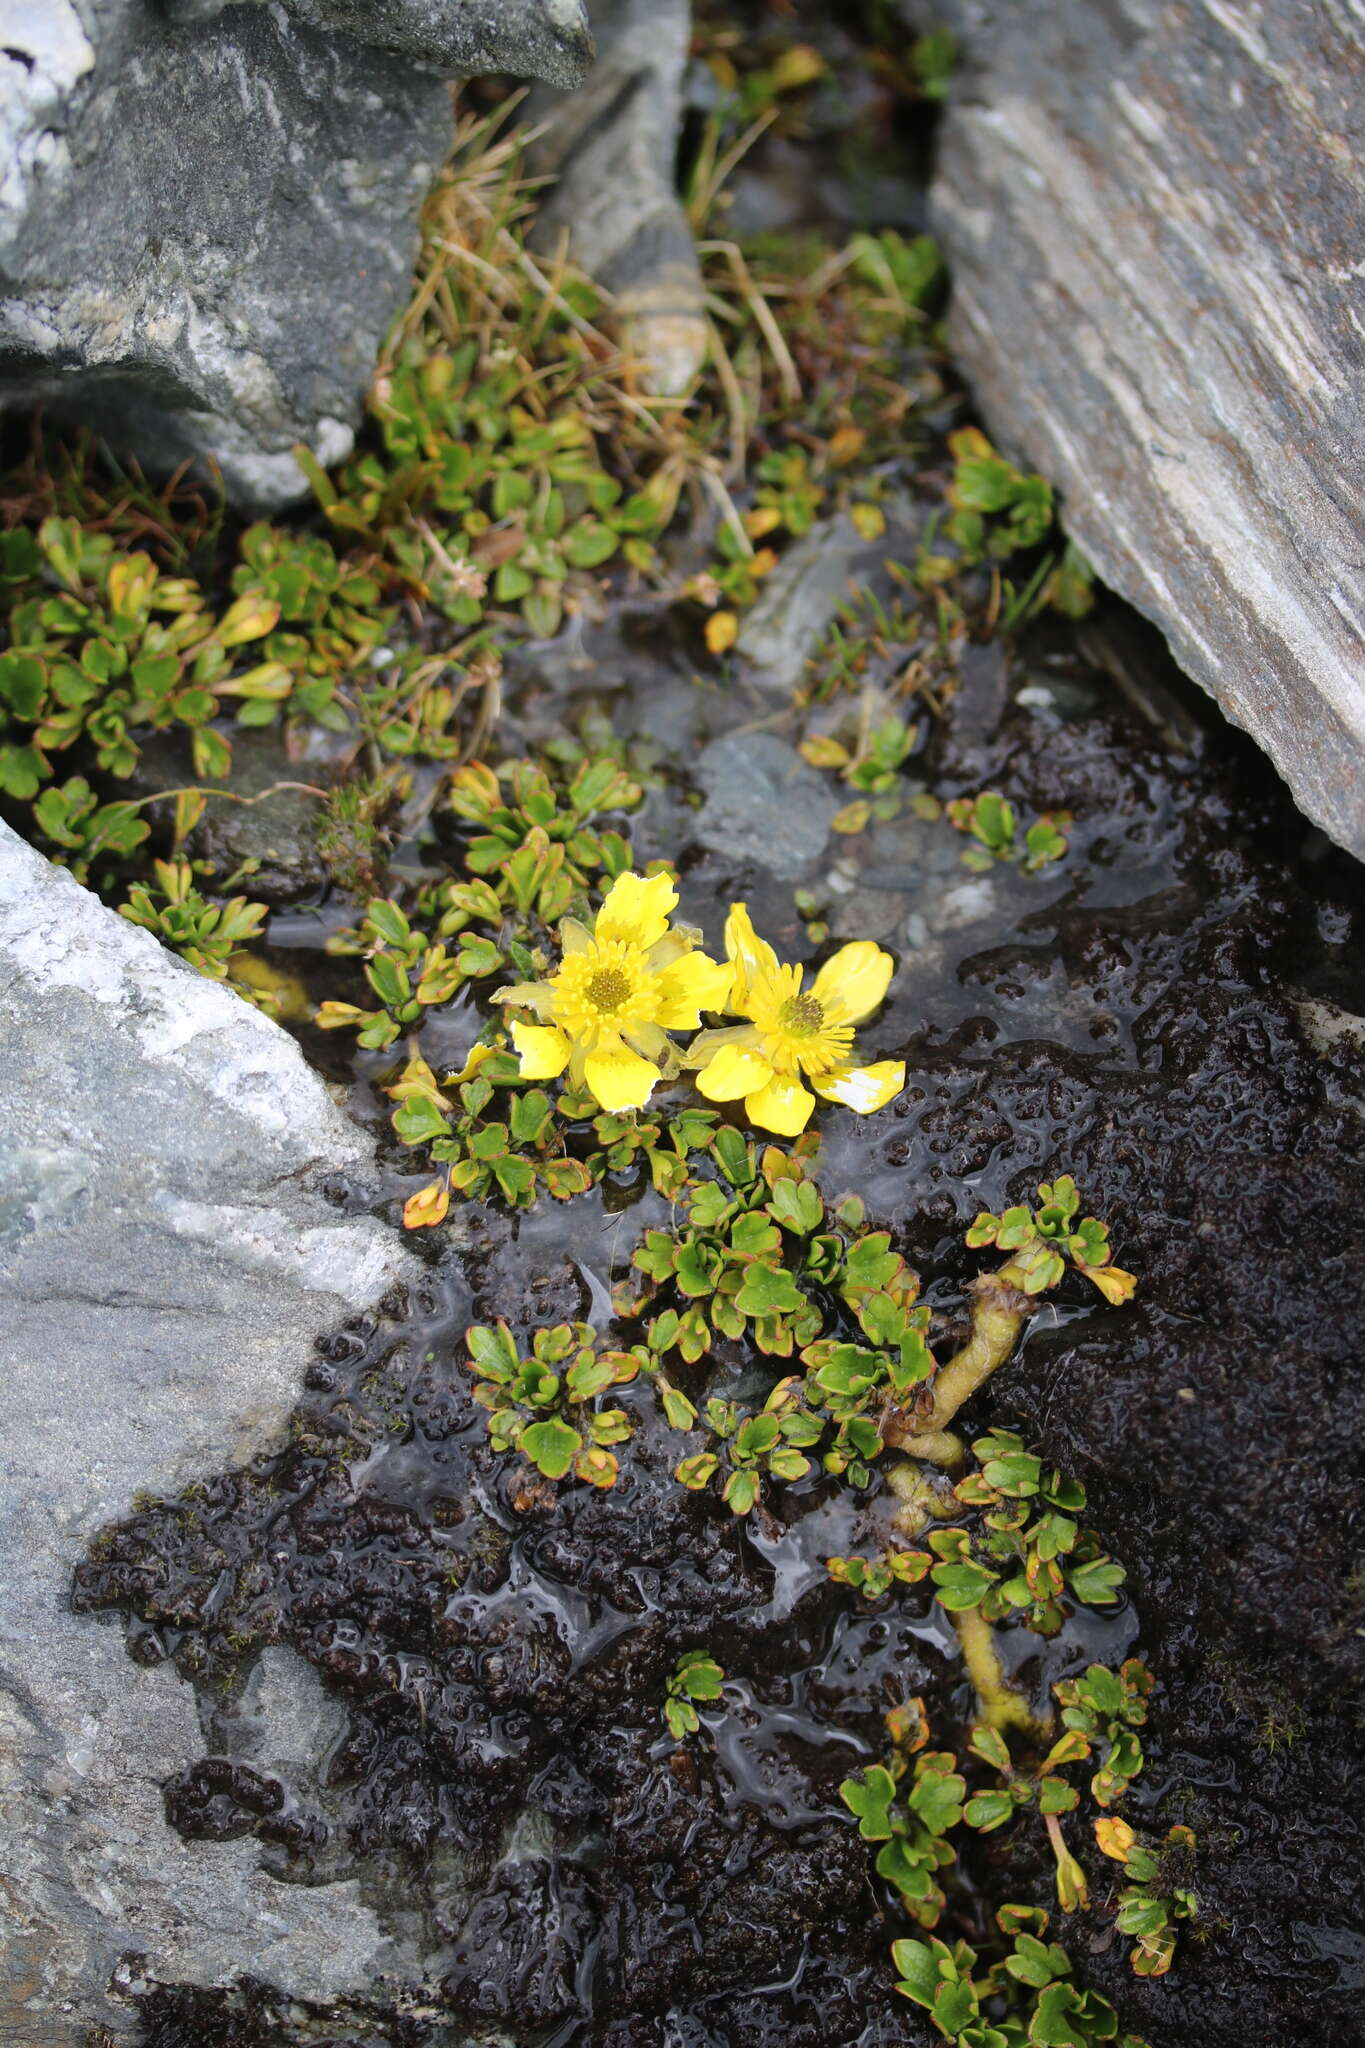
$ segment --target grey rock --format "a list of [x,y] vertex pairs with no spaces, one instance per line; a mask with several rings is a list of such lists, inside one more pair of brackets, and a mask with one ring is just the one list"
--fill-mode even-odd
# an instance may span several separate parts
[[247,1760],[263,1769],[289,1775],[291,1782],[320,1780],[328,1757],[346,1730],[348,1717],[343,1703],[326,1692],[318,1670],[294,1650],[283,1645],[264,1649],[251,1670],[244,1690],[229,1711],[213,1711],[205,1731],[216,1753]]
[[613,295],[628,352],[644,364],[651,389],[670,396],[686,392],[705,358],[707,339],[703,286],[692,234],[677,195],[675,168],[691,28],[689,0],[589,0],[598,61],[586,86],[566,102],[535,93],[529,117],[546,125],[530,156],[533,169],[557,180],[537,223],[537,242],[552,249],[566,234],[574,260]]
[[185,459],[218,462],[231,495],[246,506],[269,509],[303,494],[304,478],[290,450],[305,441],[325,463],[348,453],[380,339],[408,288],[421,201],[451,142],[447,76],[507,68],[576,84],[592,52],[580,0],[258,0],[224,9],[209,0],[10,0],[0,50],[0,395],[7,404],[38,400],[91,422],[110,440],[162,471]]
[[[240,729],[234,732],[232,765],[223,791],[207,796],[203,817],[188,839],[187,852],[192,858],[208,860],[219,878],[233,873],[243,861],[257,864],[237,887],[253,899],[273,904],[290,902],[323,886],[328,872],[318,847],[318,831],[324,815],[321,800],[299,784],[320,786],[314,778],[327,772],[290,758],[278,728]],[[164,732],[143,740],[134,782],[139,795],[195,783],[191,754],[181,735]],[[170,814],[170,802],[156,808]]]
[[867,545],[845,513],[816,525],[788,550],[764,583],[760,598],[745,618],[737,643],[738,651],[751,665],[750,678],[758,688],[786,697],[803,681],[804,669],[841,604],[849,598],[852,572]]
[[842,606],[866,584],[879,584],[886,594],[886,579],[879,573],[888,559],[912,560],[925,522],[923,512],[907,494],[899,494],[887,504],[887,532],[872,542],[861,535],[846,512],[821,520],[789,548],[764,582],[758,601],[744,618],[736,647],[747,662],[746,680],[765,692],[785,698],[804,682],[806,667]]
[[697,834],[707,849],[763,867],[780,880],[795,881],[805,877],[823,852],[839,802],[830,780],[808,765],[794,748],[771,733],[753,732],[730,735],[709,744],[698,758],[694,775],[706,796]]
[[992,0],[942,0],[933,13],[958,36],[963,62],[942,129],[933,215],[954,275],[952,335],[993,435],[1062,488],[1068,528],[1104,578],[1160,626],[1182,665],[1273,758],[1303,809],[1341,843],[1365,855],[1365,343],[1358,256],[1365,197],[1365,45],[1358,6],[1297,1],[1057,0],[1043,8]]
[[[342,1213],[321,1191],[326,1174],[368,1175],[368,1150],[284,1033],[221,986],[195,974],[0,827],[0,1360],[7,1409],[0,1456],[0,1758],[0,2037],[17,2048],[76,2048],[97,2023],[121,2036],[130,2019],[106,1988],[121,1954],[136,1950],[161,1979],[209,1983],[252,1972],[305,1996],[325,1999],[400,1965],[354,1882],[303,1892],[265,1874],[253,1843],[187,1844],[164,1825],[161,1785],[205,1747],[194,1696],[169,1668],[132,1665],[119,1628],[69,1610],[72,1564],[98,1527],[127,1512],[137,1487],[168,1492],[269,1446],[294,1403],[315,1336],[346,1314],[368,1306],[409,1273],[408,1257],[376,1221]],[[275,1706],[281,1746],[301,1746],[304,1716]]]

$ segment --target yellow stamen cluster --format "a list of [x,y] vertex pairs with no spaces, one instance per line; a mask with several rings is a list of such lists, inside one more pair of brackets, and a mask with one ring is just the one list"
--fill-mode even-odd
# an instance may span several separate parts
[[[499,999],[533,1012],[538,1023],[512,1022],[511,1031],[524,1079],[569,1078],[611,1112],[642,1108],[659,1079],[683,1066],[696,1070],[698,1090],[711,1101],[741,1100],[755,1126],[792,1137],[805,1128],[819,1095],[865,1113],[883,1107],[904,1085],[904,1062],[853,1064],[854,1028],[881,1004],[894,968],[891,957],[866,940],[846,945],[821,968],[808,990],[801,967],[781,962],[754,930],[744,904],[733,904],[726,928],[727,962],[718,963],[696,948],[697,934],[668,923],[678,895],[668,876],[626,873],[614,880],[591,930],[571,918],[561,924],[562,964],[546,981],[499,990]],[[702,1031],[681,1056],[668,1033],[697,1030],[704,1010],[746,1020],[734,1026]]]

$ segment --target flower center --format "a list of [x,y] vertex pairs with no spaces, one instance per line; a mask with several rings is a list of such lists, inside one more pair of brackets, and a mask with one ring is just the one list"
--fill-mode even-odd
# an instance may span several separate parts
[[600,1012],[609,1014],[619,1009],[633,994],[631,977],[619,966],[598,970],[588,982],[584,991],[587,1001]]
[[793,996],[783,1004],[780,1013],[781,1027],[794,1037],[809,1037],[822,1029],[825,1015],[823,1005],[812,995],[808,993]]

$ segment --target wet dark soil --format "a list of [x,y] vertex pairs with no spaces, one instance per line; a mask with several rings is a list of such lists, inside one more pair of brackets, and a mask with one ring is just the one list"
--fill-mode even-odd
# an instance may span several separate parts
[[[1067,861],[1037,876],[962,869],[958,834],[906,812],[851,841],[811,874],[836,930],[878,936],[901,961],[874,1050],[907,1057],[907,1090],[880,1118],[826,1117],[825,1190],[856,1189],[949,1311],[979,1263],[961,1244],[967,1222],[1070,1170],[1142,1285],[1133,1305],[1110,1311],[1078,1283],[1043,1313],[969,1418],[1015,1426],[1087,1485],[1092,1521],[1127,1568],[1132,1602],[1045,1645],[1017,1632],[1008,1648],[1036,1684],[1136,1649],[1158,1679],[1137,1813],[1197,1830],[1200,1917],[1166,1980],[1137,1981],[1108,1928],[1072,1953],[1152,2048],[1348,2040],[1365,1974],[1357,1796],[1365,1579],[1356,1550],[1365,1314],[1365,1169],[1359,871],[1308,831],[1262,763],[1221,727],[1172,755],[1064,638],[1006,663],[991,649],[912,767],[942,797],[991,785],[1031,815],[1063,806],[1077,818]],[[930,2036],[892,1986],[886,1946],[904,1927],[836,1794],[844,1774],[881,1753],[884,1709],[923,1693],[938,1741],[960,1739],[970,1707],[949,1629],[919,1588],[871,1608],[826,1580],[822,1559],[859,1541],[858,1509],[821,1477],[773,1493],[774,1526],[745,1523],[671,1480],[679,1439],[661,1427],[649,1387],[622,1390],[638,1424],[614,1492],[536,1487],[518,1461],[492,1455],[461,1359],[467,1322],[504,1314],[519,1334],[559,1318],[606,1319],[605,1293],[658,1202],[612,1189],[514,1218],[472,1210],[434,1244],[425,1289],[323,1344],[286,1447],[188,1499],[151,1505],[99,1543],[77,1578],[80,1605],[124,1612],[135,1658],[175,1658],[221,1732],[263,1646],[290,1645],[347,1711],[347,1733],[297,1781],[219,1748],[167,1786],[167,1819],[193,1840],[254,1834],[268,1867],[298,1883],[353,1877],[411,1954],[423,1987],[377,1986],[367,2009],[314,2015],[255,1986],[235,1996],[152,1988],[142,2006],[147,2048],[322,2041],[431,2047],[474,2039],[575,2048],[873,2048]],[[714,933],[735,894],[791,953],[812,953],[787,884],[714,848],[678,768],[708,736],[773,709],[693,682],[690,668],[627,619],[625,639],[586,634],[566,669],[551,650],[524,664],[510,745],[544,736],[594,700],[619,732],[664,735],[670,772],[633,825],[637,855],[682,854],[685,911]],[[1006,1859],[995,1837],[970,1845],[941,1933],[972,1935],[987,1902],[1049,1899],[1049,1875],[1029,1837]],[[678,1654],[702,1646],[725,1668],[725,1695],[680,1748],[659,1717]],[[371,1060],[355,1099],[378,1117]],[[394,1191],[414,1184],[395,1152]]]
[[[1076,816],[1067,860],[1035,877],[964,869],[958,834],[909,810],[823,852],[804,877],[834,937],[877,937],[900,965],[869,1050],[908,1061],[905,1094],[877,1119],[823,1112],[825,1192],[858,1191],[950,1315],[981,1260],[962,1246],[965,1225],[1068,1170],[1142,1284],[1121,1311],[1069,1282],[966,1419],[1014,1426],[1087,1485],[1091,1521],[1128,1569],[1130,1602],[1073,1618],[1055,1643],[1010,1631],[1006,1659],[1037,1691],[1091,1660],[1143,1655],[1158,1681],[1133,1815],[1197,1830],[1199,1917],[1165,1980],[1136,1980],[1104,1916],[1053,1931],[1151,2048],[1240,2048],[1358,2040],[1365,1938],[1359,1907],[1365,1576],[1358,1550],[1365,1294],[1365,982],[1360,871],[1310,831],[1239,736],[1130,672],[1145,723],[1081,649],[1129,644],[1130,626],[1114,612],[1005,653],[969,643],[946,720],[922,718],[912,780],[942,798],[998,787],[1026,817],[1063,807]],[[888,1942],[908,1929],[836,1794],[841,1777],[883,1752],[885,1709],[922,1693],[938,1743],[961,1743],[971,1705],[950,1627],[921,1588],[869,1607],[827,1580],[824,1556],[875,1543],[876,1515],[819,1477],[773,1492],[770,1527],[683,1491],[670,1476],[679,1451],[646,1386],[621,1390],[637,1424],[613,1492],[549,1488],[491,1450],[463,1361],[466,1324],[505,1315],[519,1335],[563,1317],[608,1322],[608,1288],[664,1205],[626,1183],[515,1217],[473,1206],[424,1242],[426,1285],[321,1344],[288,1441],[275,1456],[142,1511],[98,1542],[77,1575],[77,1604],[122,1621],[139,1662],[173,1659],[200,1699],[206,1752],[165,1788],[167,1821],[195,1842],[254,1837],[264,1866],[289,1883],[357,1882],[407,1961],[350,2007],[316,2011],[254,1983],[223,1993],[134,1983],[145,2048],[466,2048],[882,2048],[938,2038],[893,1988]],[[802,718],[678,641],[676,622],[642,604],[513,662],[506,751],[541,746],[592,707],[659,772],[632,830],[637,855],[680,865],[686,914],[715,938],[735,896],[788,955],[819,958],[784,880],[751,856],[791,820],[761,816],[745,850],[719,839],[690,773],[702,749],[751,726],[793,743]],[[871,215],[917,223],[916,159],[892,149],[894,96],[843,57],[844,28],[805,3],[793,15],[830,67],[805,123],[815,136],[876,135],[875,160],[819,179],[783,129],[762,140],[736,184],[727,231],[784,234]],[[1050,1865],[1028,1832],[969,1841],[940,1934],[973,1938],[1004,1898],[1051,1904]],[[321,1689],[345,1728],[317,1754],[285,1763],[242,1739],[266,1659],[278,1686]],[[339,1037],[301,1032],[310,1055],[351,1083],[352,1106],[386,1147],[392,1212],[428,1175],[389,1138],[383,1054],[345,1065]],[[337,899],[276,916],[271,937],[316,996],[356,993],[320,945],[354,908]],[[723,1696],[684,1746],[665,1733],[660,1704],[680,1653],[706,1647],[728,1674]],[[464,1002],[426,1023],[421,1047],[436,1066],[464,1052],[479,1018]],[[733,1356],[714,1369],[717,1391],[753,1391]],[[1101,1902],[1113,1868],[1075,1841]]]

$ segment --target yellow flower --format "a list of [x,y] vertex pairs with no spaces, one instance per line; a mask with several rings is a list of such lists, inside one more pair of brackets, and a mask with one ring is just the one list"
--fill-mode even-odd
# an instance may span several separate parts
[[605,1110],[619,1112],[643,1107],[660,1076],[660,1063],[673,1055],[667,1031],[697,1029],[702,1009],[721,1009],[732,977],[729,968],[694,949],[695,934],[668,925],[678,900],[676,888],[666,874],[646,878],[629,871],[615,878],[590,929],[571,917],[560,923],[562,963],[546,982],[520,984],[498,991],[495,999],[532,1010],[539,1024],[512,1022],[511,1033],[523,1080],[547,1080],[568,1072],[575,1087],[585,1087]]
[[713,1102],[743,1098],[746,1115],[757,1127],[790,1137],[803,1131],[815,1106],[815,1093],[866,1114],[885,1106],[904,1086],[904,1062],[888,1060],[861,1068],[853,1062],[853,1029],[881,1004],[894,968],[892,958],[868,940],[846,944],[819,971],[809,991],[803,990],[803,969],[779,962],[772,948],[756,935],[744,904],[734,904],[726,926],[726,946],[733,973],[727,1008],[750,1020],[742,1026],[703,1032],[688,1049],[687,1065],[699,1067],[699,1091]]

